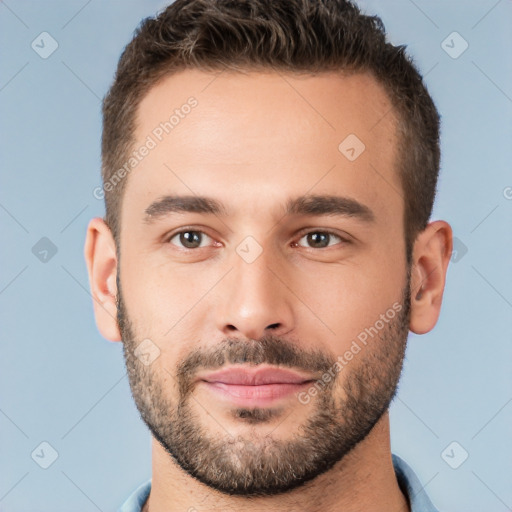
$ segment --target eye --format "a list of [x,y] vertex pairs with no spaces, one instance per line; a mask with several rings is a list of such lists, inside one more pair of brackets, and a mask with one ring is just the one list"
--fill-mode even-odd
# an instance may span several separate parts
[[299,243],[305,238],[307,244],[312,244],[308,247],[315,249],[323,249],[336,244],[329,243],[334,239],[348,244],[350,241],[332,232],[326,231],[310,231],[302,236],[299,241],[296,245],[303,247],[305,246]]
[[[168,240],[168,242],[179,247],[186,249],[195,249],[207,246],[209,244],[204,244],[202,243],[212,239],[202,231],[194,230],[183,230],[171,236]],[[172,242],[175,238],[179,243]]]

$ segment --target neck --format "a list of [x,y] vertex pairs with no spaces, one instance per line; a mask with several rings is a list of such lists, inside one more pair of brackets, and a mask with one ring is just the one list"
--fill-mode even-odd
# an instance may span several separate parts
[[396,512],[410,512],[409,504],[399,487],[392,463],[389,432],[389,417],[387,411],[368,436],[330,470],[298,488],[276,496],[252,498],[225,495],[199,482],[182,470],[166,452],[157,441],[153,439],[153,472],[151,492],[142,512],[172,512],[180,510],[201,511],[243,510],[247,512],[276,511],[291,512],[307,510],[313,512],[361,512],[380,512],[384,510],[392,510]]

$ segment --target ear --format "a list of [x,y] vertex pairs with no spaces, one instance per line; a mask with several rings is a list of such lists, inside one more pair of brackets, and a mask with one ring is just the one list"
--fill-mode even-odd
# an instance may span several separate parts
[[451,256],[453,243],[451,226],[446,222],[439,220],[430,223],[417,237],[413,248],[411,282],[411,313],[409,329],[416,334],[424,334],[433,329],[439,317],[448,266]]
[[93,218],[88,225],[84,253],[87,266],[96,322],[98,328],[103,337],[111,341],[121,341],[121,336],[117,322],[117,306],[116,301],[117,291],[116,276],[118,263],[114,238],[110,229],[102,218]]

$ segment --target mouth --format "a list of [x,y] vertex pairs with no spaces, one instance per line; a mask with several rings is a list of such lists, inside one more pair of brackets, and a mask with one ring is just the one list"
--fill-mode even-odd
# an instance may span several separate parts
[[240,406],[251,407],[257,407],[268,406],[277,401],[289,398],[316,380],[313,375],[299,372],[293,370],[269,366],[247,367],[231,367],[198,376],[197,381],[218,399]]

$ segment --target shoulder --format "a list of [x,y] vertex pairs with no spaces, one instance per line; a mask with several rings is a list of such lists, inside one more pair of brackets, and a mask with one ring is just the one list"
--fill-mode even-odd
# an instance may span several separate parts
[[432,503],[420,481],[410,466],[405,461],[395,454],[392,454],[392,458],[396,476],[400,487],[402,491],[408,498],[410,504],[411,512],[439,512],[437,508]]
[[151,488],[151,479],[149,479],[134,490],[131,494],[120,507],[117,512],[141,512],[143,506],[149,495]]

